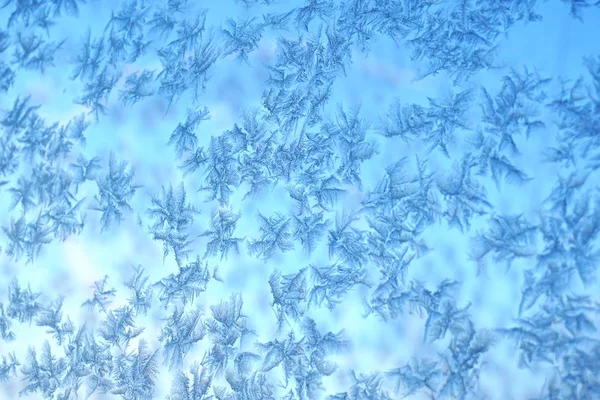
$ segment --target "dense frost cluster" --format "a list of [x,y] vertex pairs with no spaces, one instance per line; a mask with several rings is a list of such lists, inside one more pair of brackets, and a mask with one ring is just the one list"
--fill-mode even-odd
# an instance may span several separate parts
[[436,399],[600,399],[600,285],[596,282],[600,252],[600,2],[593,0],[299,0],[37,0],[0,0],[0,358],[0,399],[42,399],[299,400]]

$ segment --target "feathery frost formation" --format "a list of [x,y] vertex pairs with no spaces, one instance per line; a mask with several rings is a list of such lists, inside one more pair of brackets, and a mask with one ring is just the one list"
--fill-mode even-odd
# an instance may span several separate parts
[[594,40],[600,33],[600,3],[589,0],[422,0],[228,0],[209,2],[186,0],[1,0],[0,5],[0,203],[3,207],[0,288],[0,398],[42,399],[299,400],[434,399],[600,399],[600,287],[597,281],[600,258],[600,56]]

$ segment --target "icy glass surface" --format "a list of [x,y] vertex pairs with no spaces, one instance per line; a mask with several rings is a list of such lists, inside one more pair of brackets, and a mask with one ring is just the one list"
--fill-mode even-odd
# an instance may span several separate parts
[[600,292],[598,282],[600,211],[600,3],[595,0],[126,0],[0,0],[0,399],[359,400],[377,399],[600,399]]

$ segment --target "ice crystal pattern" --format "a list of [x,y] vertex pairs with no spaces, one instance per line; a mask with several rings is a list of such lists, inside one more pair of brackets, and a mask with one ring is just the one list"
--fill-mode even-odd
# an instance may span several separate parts
[[597,46],[600,1],[518,0],[233,0],[213,1],[171,0],[1,0],[0,5],[0,228],[0,399],[171,399],[175,400],[558,399],[596,400],[600,398],[600,289],[597,280],[600,251],[600,57]]

